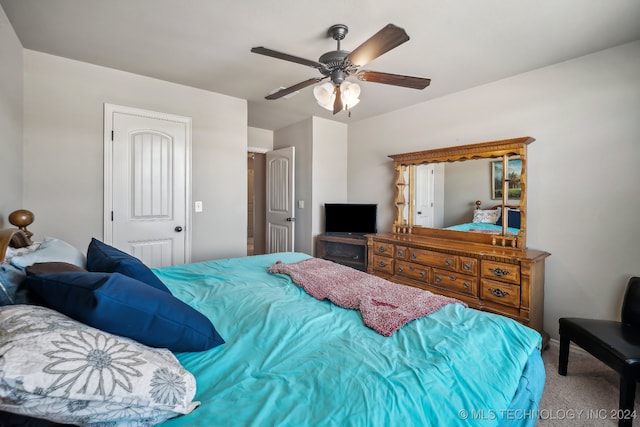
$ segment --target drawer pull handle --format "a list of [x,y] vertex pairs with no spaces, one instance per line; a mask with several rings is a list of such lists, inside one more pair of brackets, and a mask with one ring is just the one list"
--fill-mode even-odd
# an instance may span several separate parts
[[425,275],[425,272],[424,271],[420,271],[420,277],[424,279]]
[[401,266],[398,267],[398,272],[401,273],[404,271],[404,268]]
[[435,277],[435,281],[437,282],[441,282],[442,281],[442,277],[440,275],[436,275]]
[[501,290],[502,289],[489,288],[489,291],[495,296],[499,298],[501,298],[505,297],[509,295],[509,293]]
[[381,267],[386,267],[387,265],[388,264],[382,261],[378,261],[378,266]]
[[379,246],[378,249],[379,252],[382,253],[386,252],[386,248],[382,246]]
[[496,269],[489,268],[489,271],[495,275],[495,276],[500,277],[506,276],[511,274],[509,270],[504,270],[500,268],[494,268]]
[[451,266],[451,264],[452,264],[450,259],[446,259],[444,264],[447,266]]
[[463,265],[463,270],[468,271],[472,270],[471,269],[471,262],[464,262]]
[[464,288],[469,289],[470,287],[470,283],[465,281],[463,284]]
[[411,256],[411,258],[415,260],[416,258],[417,260],[417,255],[414,253],[412,253]]
[[402,250],[398,250],[397,252],[397,256],[400,257],[404,257],[404,251]]

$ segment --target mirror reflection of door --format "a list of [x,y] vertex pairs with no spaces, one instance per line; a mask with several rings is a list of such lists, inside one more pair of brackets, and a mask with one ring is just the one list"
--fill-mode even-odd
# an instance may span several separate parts
[[435,187],[435,168],[433,164],[416,165],[415,172],[416,182],[414,198],[415,213],[414,224],[419,226],[428,227],[434,227],[435,207],[434,209]]

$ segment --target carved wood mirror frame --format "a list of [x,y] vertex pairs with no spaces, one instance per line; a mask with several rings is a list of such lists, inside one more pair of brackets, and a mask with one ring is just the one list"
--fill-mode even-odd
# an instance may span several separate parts
[[[526,208],[527,198],[526,194],[527,166],[527,146],[535,140],[531,136],[511,139],[487,142],[392,155],[388,156],[393,160],[396,173],[395,185],[396,189],[395,205],[396,213],[393,226],[393,233],[416,235],[465,241],[475,243],[510,247],[526,249]],[[502,159],[503,165],[502,217],[503,221],[501,234],[489,234],[423,227],[414,224],[413,204],[407,201],[406,191],[408,186],[409,200],[413,200],[415,185],[415,175],[411,166],[433,163],[451,162],[495,158]],[[519,206],[521,219],[520,230],[516,236],[507,232],[508,220],[507,206],[514,206],[509,204],[508,193],[509,180],[508,171],[508,165],[509,157],[518,156],[522,164],[522,168],[519,180],[521,191]]]

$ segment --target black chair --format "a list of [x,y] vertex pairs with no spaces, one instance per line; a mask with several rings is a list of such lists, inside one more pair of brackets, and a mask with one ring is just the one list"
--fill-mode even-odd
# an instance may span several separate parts
[[569,345],[571,341],[619,373],[620,379],[619,412],[621,416],[619,420],[619,426],[631,426],[633,419],[631,415],[634,409],[636,383],[640,378],[640,277],[632,277],[628,283],[623,302],[621,313],[621,322],[578,318],[559,318],[559,325],[560,342],[558,373],[566,377],[569,352]]

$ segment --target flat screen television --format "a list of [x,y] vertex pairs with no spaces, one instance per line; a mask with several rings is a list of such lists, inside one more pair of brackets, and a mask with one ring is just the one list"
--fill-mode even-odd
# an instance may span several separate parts
[[377,232],[377,204],[360,204],[338,203],[325,203],[325,233],[331,235],[362,235]]

